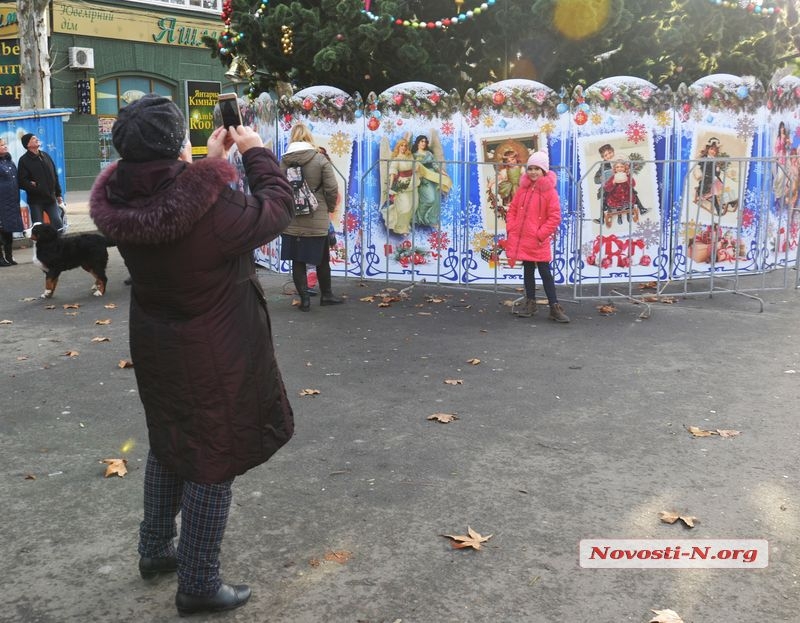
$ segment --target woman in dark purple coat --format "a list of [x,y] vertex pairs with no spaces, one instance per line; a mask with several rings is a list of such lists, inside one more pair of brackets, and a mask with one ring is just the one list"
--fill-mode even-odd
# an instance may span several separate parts
[[13,233],[23,231],[23,224],[20,211],[20,197],[17,176],[17,168],[9,153],[7,144],[4,139],[0,139],[0,241],[2,249],[0,253],[0,267],[12,266],[18,264],[13,259]]
[[[247,585],[229,586],[220,580],[218,555],[230,505],[232,478],[268,460],[293,434],[293,416],[274,354],[266,298],[254,270],[251,250],[275,238],[289,223],[293,214],[292,192],[272,152],[264,148],[259,135],[245,127],[215,130],[208,141],[208,157],[192,164],[183,115],[170,100],[151,94],[121,109],[112,131],[112,142],[123,159],[101,172],[90,194],[90,214],[100,230],[115,241],[131,275],[130,346],[140,395],[146,415],[150,445],[145,481],[144,519],[139,530],[140,573],[144,579],[173,571],[179,572],[176,605],[180,614],[228,610],[244,604],[251,594]],[[235,143],[242,154],[251,196],[229,187],[237,175],[224,154]],[[176,552],[173,543],[176,513],[181,512],[181,531]]]

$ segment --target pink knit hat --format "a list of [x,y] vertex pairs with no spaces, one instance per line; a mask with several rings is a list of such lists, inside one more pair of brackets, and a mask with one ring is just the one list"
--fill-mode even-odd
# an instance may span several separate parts
[[549,172],[549,157],[547,152],[541,151],[537,151],[530,156],[527,162],[527,166],[535,166],[540,168],[545,172]]

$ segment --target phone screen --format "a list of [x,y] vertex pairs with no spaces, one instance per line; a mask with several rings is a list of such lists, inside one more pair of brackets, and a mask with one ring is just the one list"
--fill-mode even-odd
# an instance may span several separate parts
[[237,100],[233,98],[220,98],[219,101],[220,111],[224,127],[227,129],[231,127],[236,127],[242,124]]

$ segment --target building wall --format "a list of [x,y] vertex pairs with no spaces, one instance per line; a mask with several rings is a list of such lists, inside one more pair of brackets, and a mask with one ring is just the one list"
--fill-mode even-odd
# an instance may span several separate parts
[[[130,20],[131,39],[156,39],[159,35],[156,26],[148,35],[146,19],[156,25],[160,16],[177,20],[206,21],[210,30],[219,29],[222,23],[212,15],[185,12],[165,11],[160,7],[139,7],[131,3],[92,3],[94,7],[104,6],[115,21],[114,28],[103,32],[103,26],[96,29],[102,37],[79,22],[78,35],[58,31],[72,29],[60,18],[66,8],[86,6],[82,3],[55,0],[52,17],[53,33],[51,37],[52,89],[51,105],[55,108],[75,108],[74,112],[64,126],[67,187],[71,190],[88,190],[101,170],[101,140],[97,115],[80,113],[76,81],[93,77],[98,82],[118,76],[136,76],[156,79],[175,87],[175,103],[185,112],[185,80],[219,81],[225,86],[224,68],[205,46],[199,45],[199,32],[190,40],[194,45],[181,45],[175,36],[171,42],[162,34],[160,42],[124,39],[127,28],[126,20]],[[74,46],[94,49],[94,70],[69,69],[68,49]]]

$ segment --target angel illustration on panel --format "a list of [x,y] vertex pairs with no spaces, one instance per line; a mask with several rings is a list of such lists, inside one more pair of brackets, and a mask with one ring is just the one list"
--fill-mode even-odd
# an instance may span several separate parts
[[416,205],[417,189],[420,179],[414,172],[416,164],[411,153],[409,139],[411,135],[408,134],[398,140],[393,149],[390,148],[388,137],[383,137],[380,147],[381,198],[381,213],[388,229],[394,233],[404,235],[410,233],[411,224]]
[[431,130],[430,141],[426,135],[418,135],[409,150],[410,135],[403,136],[389,153],[388,139],[384,137],[381,144],[381,160],[389,163],[381,167],[381,187],[382,191],[381,212],[389,230],[398,234],[409,234],[412,224],[424,227],[437,227],[440,219],[442,195],[448,193],[453,184],[443,165],[444,157],[437,131]]
[[497,163],[493,174],[487,178],[487,192],[490,205],[497,213],[501,219],[505,219],[507,208],[518,188],[529,153],[528,149],[522,142],[514,140],[507,140],[495,151],[493,160]]

